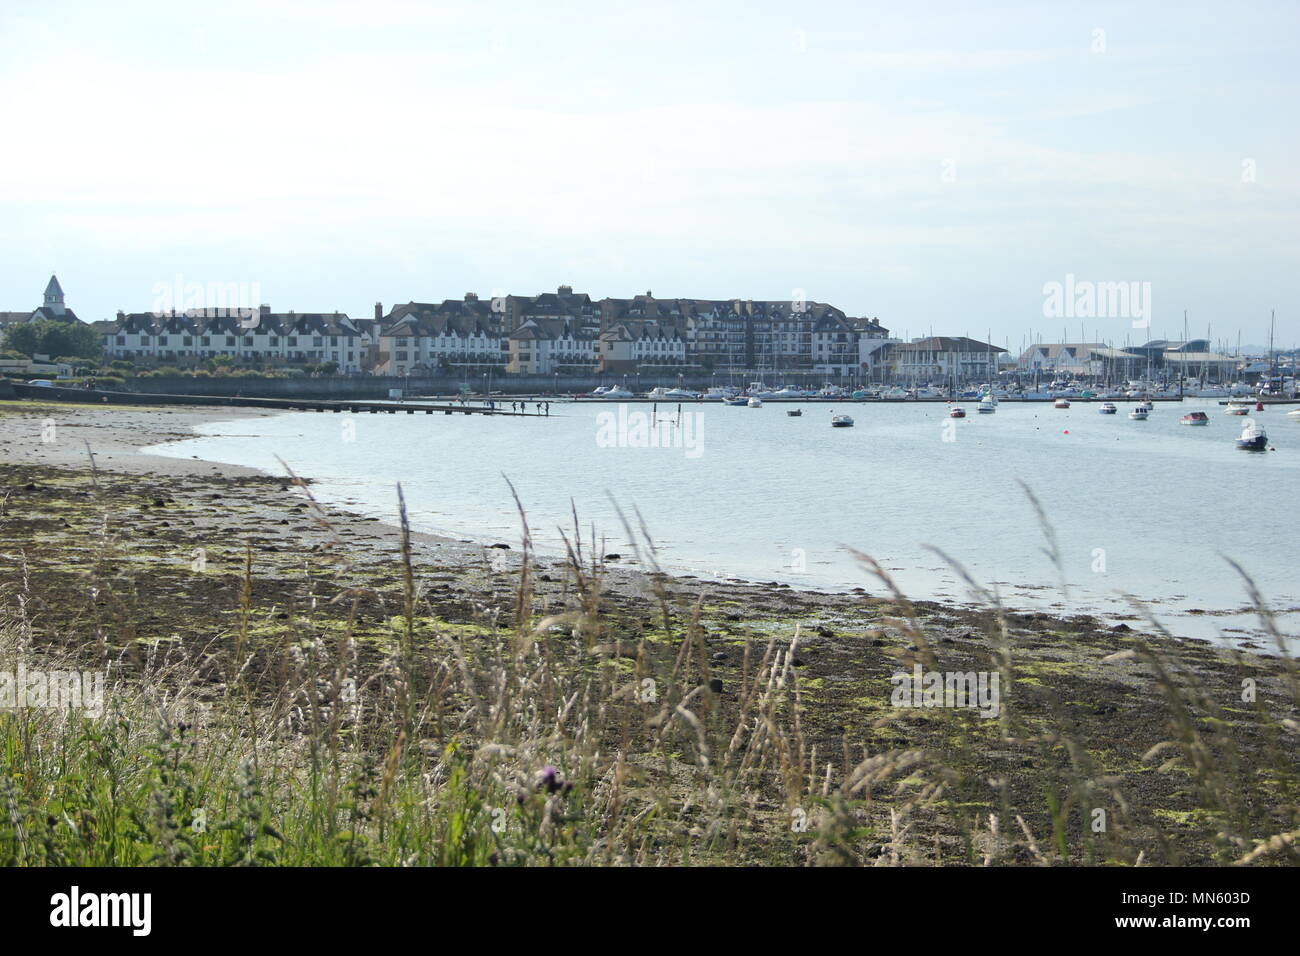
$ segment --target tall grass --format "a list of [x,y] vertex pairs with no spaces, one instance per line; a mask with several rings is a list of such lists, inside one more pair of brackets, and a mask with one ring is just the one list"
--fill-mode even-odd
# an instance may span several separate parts
[[[564,595],[538,608],[531,536],[522,506],[523,559],[509,572],[514,599],[508,620],[485,607],[472,628],[442,629],[422,587],[401,503],[400,606],[390,638],[377,649],[362,647],[357,625],[360,589],[310,577],[308,598],[274,635],[257,631],[254,555],[245,553],[238,626],[229,640],[197,647],[183,642],[155,647],[140,661],[113,654],[108,645],[56,652],[34,626],[27,608],[41,599],[39,581],[27,574],[6,599],[0,625],[0,669],[22,658],[47,670],[97,668],[108,673],[107,711],[97,720],[69,711],[29,708],[0,712],[0,862],[11,865],[291,865],[968,864],[1142,863],[1153,855],[1179,862],[1178,844],[1154,829],[1123,775],[1104,770],[1052,688],[1020,683],[1022,660],[1000,599],[952,562],[987,607],[989,660],[1003,680],[1002,708],[992,730],[967,712],[940,715],[957,743],[947,749],[921,744],[828,743],[809,729],[810,702],[795,665],[802,639],[799,628],[744,647],[722,697],[700,606],[677,598],[640,517],[623,521],[653,588],[657,628],[636,630],[608,607],[601,551],[583,543],[576,512],[565,533]],[[1135,643],[1124,655],[1144,667],[1164,700],[1168,737],[1142,757],[1155,773],[1179,774],[1212,828],[1217,862],[1297,862],[1296,680],[1288,662],[1291,717],[1257,703],[1251,715],[1265,746],[1246,755],[1226,729],[1225,709],[1173,655],[1171,640]],[[942,663],[924,622],[882,566],[861,555],[892,597],[892,627],[927,669]],[[976,757],[988,750],[1010,753],[1019,769],[989,778]],[[1107,810],[1104,831],[1087,827],[1096,808]],[[330,521],[302,483],[317,523]],[[883,713],[876,726],[897,724],[898,714]]]

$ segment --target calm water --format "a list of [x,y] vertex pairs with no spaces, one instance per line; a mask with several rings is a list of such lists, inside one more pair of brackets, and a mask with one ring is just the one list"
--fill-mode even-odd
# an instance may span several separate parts
[[[243,464],[278,473],[277,454],[299,474],[312,476],[320,499],[391,520],[400,480],[415,528],[489,541],[519,542],[519,525],[505,478],[515,483],[540,547],[558,546],[557,526],[571,527],[571,498],[588,533],[593,522],[608,551],[630,552],[612,503],[640,510],[667,567],[688,573],[783,581],[806,587],[881,590],[844,549],[850,546],[878,557],[913,597],[967,601],[967,590],[924,544],[940,547],[1015,606],[1119,614],[1131,611],[1122,591],[1159,604],[1168,626],[1180,635],[1231,639],[1255,627],[1240,580],[1222,558],[1231,555],[1251,573],[1292,634],[1300,620],[1300,578],[1292,566],[1299,534],[1295,506],[1300,480],[1300,425],[1277,406],[1259,414],[1277,451],[1251,454],[1234,448],[1243,419],[1224,415],[1215,401],[1158,404],[1148,421],[1099,414],[1096,405],[1001,404],[996,414],[948,420],[943,404],[768,405],[761,409],[688,404],[690,447],[627,447],[639,437],[597,419],[619,408],[604,404],[553,404],[551,418],[297,413],[204,426],[200,438],[163,446],[163,454]],[[1044,536],[1017,478],[1037,493],[1055,528],[1069,589],[1067,601],[1044,551]],[[1179,416],[1198,407],[1210,415],[1208,427],[1181,426]],[[854,428],[829,428],[831,414],[852,414]],[[650,406],[623,406],[633,416]],[[800,419],[785,413],[802,406]]]

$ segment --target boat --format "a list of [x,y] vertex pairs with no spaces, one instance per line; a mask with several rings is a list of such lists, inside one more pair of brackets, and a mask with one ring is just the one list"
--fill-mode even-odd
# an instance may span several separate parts
[[1241,434],[1236,443],[1239,449],[1257,451],[1267,450],[1267,435],[1262,425],[1252,419],[1248,419],[1245,423]]
[[1117,406],[1112,402],[1107,401],[1100,406],[1099,413],[1102,414],[1112,415],[1117,413]]
[[1208,425],[1209,419],[1206,413],[1202,411],[1196,411],[1187,414],[1181,417],[1180,423],[1184,425],[1199,425],[1201,426]]
[[960,406],[954,406],[949,411],[949,418],[962,418],[966,417],[966,411]]
[[792,410],[787,410],[786,414],[791,417],[802,417],[802,409],[790,409]]
[[607,399],[630,399],[634,397],[632,392],[617,386],[613,386],[604,392],[600,397]]
[[832,417],[831,422],[832,427],[853,427],[854,421],[849,415],[843,414],[837,414]]
[[1066,398],[1062,397],[1056,399],[1054,403],[1054,407],[1060,409],[1066,409],[1070,408],[1070,403]]
[[1250,405],[1234,402],[1230,402],[1225,409],[1225,414],[1231,415],[1244,416],[1249,414],[1250,410]]
[[673,398],[680,399],[694,400],[700,397],[699,393],[683,388],[674,388],[667,391],[666,396],[671,399]]
[[725,405],[736,407],[744,407],[748,405],[749,399],[743,396],[738,396],[733,398],[729,398],[724,401]]
[[1132,420],[1146,420],[1149,416],[1149,411],[1141,406],[1138,406],[1131,410],[1128,417]]
[[1300,409],[1296,409],[1291,411],[1287,413],[1287,417],[1298,420],[1300,420]]
[[1154,410],[1154,404],[1149,398],[1139,402],[1137,407],[1149,413]]
[[763,407],[763,400],[757,397],[750,397],[747,401],[747,407],[754,408],[759,408]]
[[997,402],[991,395],[986,393],[981,399],[977,406],[977,412],[981,414],[987,414],[996,412]]

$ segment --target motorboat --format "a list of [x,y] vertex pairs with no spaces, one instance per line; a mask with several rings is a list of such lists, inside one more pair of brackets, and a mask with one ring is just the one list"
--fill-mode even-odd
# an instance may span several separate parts
[[1298,420],[1300,420],[1300,409],[1296,409],[1291,411],[1287,413],[1287,417]]
[[803,413],[801,409],[791,409],[786,412],[787,416],[794,417],[801,417]]
[[1225,409],[1225,414],[1229,415],[1244,416],[1249,414],[1250,410],[1250,405],[1236,402],[1230,402]]
[[736,397],[726,399],[724,403],[729,406],[738,407],[744,407],[748,405],[750,400],[744,396],[738,396]]
[[1141,406],[1138,406],[1131,410],[1128,417],[1132,420],[1146,420],[1149,416],[1150,412]]
[[1248,419],[1245,423],[1241,434],[1236,443],[1239,449],[1255,451],[1262,451],[1267,449],[1267,435],[1264,427],[1253,419]]
[[986,393],[981,399],[977,406],[977,412],[981,414],[988,414],[996,412],[997,406],[997,401],[992,395]]
[[1100,407],[1099,412],[1100,414],[1111,415],[1116,414],[1118,410],[1114,402],[1106,401]]
[[950,418],[962,418],[966,417],[966,411],[960,406],[954,406],[950,409],[948,414]]
[[700,397],[698,393],[684,388],[673,388],[666,391],[666,397],[672,399],[681,399],[694,400]]
[[853,427],[854,421],[849,415],[843,414],[832,415],[831,423],[832,427]]
[[612,386],[599,397],[607,399],[630,399],[635,397],[632,392],[618,386]]
[[1203,426],[1208,425],[1209,419],[1208,415],[1202,411],[1196,411],[1183,415],[1179,422],[1184,425],[1199,426]]
[[1070,403],[1068,399],[1063,397],[1055,399],[1054,407],[1060,409],[1066,409],[1070,408]]
[[763,400],[757,397],[749,397],[746,403],[748,408],[759,408],[763,407]]

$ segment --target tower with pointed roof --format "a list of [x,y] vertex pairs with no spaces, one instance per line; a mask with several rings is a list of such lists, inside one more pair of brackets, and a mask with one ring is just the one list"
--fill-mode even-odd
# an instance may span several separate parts
[[64,294],[56,276],[52,274],[44,293],[44,308],[54,315],[61,316],[66,314],[66,308],[64,300]]

